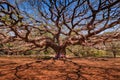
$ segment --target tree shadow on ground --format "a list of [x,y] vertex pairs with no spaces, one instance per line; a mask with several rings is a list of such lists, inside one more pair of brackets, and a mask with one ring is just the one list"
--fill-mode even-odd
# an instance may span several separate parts
[[120,69],[118,68],[113,68],[111,67],[107,68],[103,66],[104,67],[99,67],[93,66],[86,64],[81,64],[77,63],[70,59],[62,59],[56,60],[50,59],[46,60],[45,58],[45,60],[41,59],[42,60],[38,60],[31,62],[23,64],[22,65],[17,63],[12,62],[8,64],[7,63],[3,61],[1,66],[1,63],[0,66],[0,74],[1,80],[9,80],[7,79],[12,80],[106,80],[104,79],[109,80],[116,80],[120,79]]

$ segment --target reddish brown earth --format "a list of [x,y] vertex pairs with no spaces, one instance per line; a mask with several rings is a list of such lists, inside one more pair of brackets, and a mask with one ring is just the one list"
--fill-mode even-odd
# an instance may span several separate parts
[[0,80],[120,80],[120,58],[85,58],[75,58],[63,60],[51,60],[53,59],[47,60],[39,60],[27,58],[14,58],[0,57]]

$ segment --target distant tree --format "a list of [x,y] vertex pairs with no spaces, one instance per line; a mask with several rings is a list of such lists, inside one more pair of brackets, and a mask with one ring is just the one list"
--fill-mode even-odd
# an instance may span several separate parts
[[117,57],[117,53],[118,55],[120,51],[120,42],[116,41],[114,41],[108,44],[106,42],[106,49],[108,52],[112,52],[112,53],[115,59]]
[[[56,58],[60,58],[62,54],[63,56],[61,57],[65,57],[66,51],[66,47],[70,45],[77,45],[90,46],[94,45],[93,43],[101,42],[107,39],[108,39],[108,37],[104,37],[104,39],[98,39],[94,40],[92,37],[96,36],[100,33],[106,30],[114,27],[118,27],[120,24],[120,0],[13,0],[12,4],[9,0],[5,1],[0,1],[0,29],[5,30],[4,40],[5,39],[7,40],[2,42],[14,41],[17,40],[21,40],[28,43],[28,44],[31,43],[31,46],[38,47],[42,49],[42,50],[46,49],[50,47],[56,52]],[[117,35],[113,38],[118,38],[119,35]],[[109,40],[110,38],[112,36],[109,36]]]

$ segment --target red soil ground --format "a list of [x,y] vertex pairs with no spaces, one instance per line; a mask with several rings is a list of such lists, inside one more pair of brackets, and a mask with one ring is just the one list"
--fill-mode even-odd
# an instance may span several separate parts
[[49,59],[51,60],[39,60],[28,58],[10,58],[4,57],[6,58],[0,57],[0,80],[120,80],[120,58],[75,58],[63,60],[55,60]]

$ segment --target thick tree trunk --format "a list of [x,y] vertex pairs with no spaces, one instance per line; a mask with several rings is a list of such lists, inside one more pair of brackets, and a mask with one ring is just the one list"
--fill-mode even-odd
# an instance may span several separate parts
[[116,53],[113,52],[113,55],[115,59],[116,57]]
[[64,48],[59,48],[58,50],[54,50],[56,51],[55,59],[64,58],[66,58],[66,48],[62,47]]

